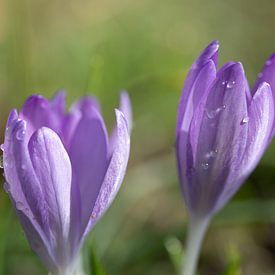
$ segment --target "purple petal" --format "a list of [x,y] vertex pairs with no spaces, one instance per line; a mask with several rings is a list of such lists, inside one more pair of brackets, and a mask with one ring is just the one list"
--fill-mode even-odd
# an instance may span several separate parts
[[[4,169],[6,181],[5,188],[11,197],[19,216],[22,220],[23,225],[26,231],[27,236],[34,235],[35,238],[39,239],[39,251],[36,250],[38,246],[32,248],[39,254],[45,254],[45,258],[41,257],[45,263],[49,262],[54,262],[54,257],[52,252],[51,245],[47,240],[47,236],[49,232],[48,214],[47,216],[46,211],[44,196],[33,169],[29,155],[26,138],[24,134],[25,130],[25,122],[17,119],[15,111],[12,111],[9,118],[7,128],[5,135],[4,152]],[[27,232],[30,227],[32,232]],[[51,256],[51,261],[47,258]]]
[[70,220],[71,182],[72,175],[71,164],[67,153],[60,139],[55,132],[48,128],[44,127],[34,133],[29,142],[29,147],[30,155],[35,172],[38,179],[44,195],[47,209],[49,210],[49,217],[50,229],[53,234],[52,238],[54,242],[55,250],[57,253],[56,258],[59,263],[63,263],[67,259],[67,255],[62,254],[65,252],[68,245],[67,241],[69,236]]
[[[217,64],[218,50],[219,46],[217,41],[213,41],[201,54],[192,66],[186,78],[185,83],[180,100],[178,110],[177,129],[177,133],[184,127],[184,123],[186,127],[186,121],[185,123],[183,122],[187,106],[191,100],[192,102],[193,100],[193,87],[194,83],[200,72],[202,68],[207,63],[211,60],[215,66],[215,68]],[[192,116],[192,112],[195,110],[191,107],[189,107],[188,110],[188,117]],[[201,96],[202,94],[205,90],[204,89],[200,92]]]
[[181,129],[177,133],[177,154],[179,169],[180,178],[182,179],[183,175],[186,174],[186,155],[188,132],[190,125],[194,112],[198,107],[201,100],[206,97],[210,86],[214,80],[216,75],[215,70],[215,66],[212,61],[208,61],[202,68],[193,84],[192,93],[190,93],[190,97],[187,102],[185,108],[185,112],[183,115],[183,121]]
[[[243,119],[247,117],[246,80],[243,69],[239,62],[226,68],[219,76],[215,82],[208,95],[205,105],[200,106],[193,119],[190,130],[190,147],[187,162],[188,169],[187,173],[192,180],[188,185],[189,193],[191,197],[188,201],[192,202],[191,209],[195,211],[204,211],[209,212],[213,211],[219,195],[225,187],[228,180],[232,175],[233,171],[240,164],[240,157],[244,151],[246,142],[246,126],[242,125]],[[193,168],[196,172],[191,176]]]
[[117,134],[118,136],[116,140],[117,142],[115,146],[113,154],[109,165],[102,185],[92,212],[92,214],[89,226],[87,227],[86,234],[100,218],[110,206],[117,193],[118,192],[125,174],[126,169],[129,157],[130,147],[130,137],[127,123],[126,119],[121,111],[116,110],[117,126]]
[[124,115],[127,121],[129,130],[130,132],[132,128],[132,109],[131,102],[129,96],[127,92],[123,91],[120,95],[120,104],[119,109]]
[[[270,86],[273,94],[274,102],[275,100],[275,54],[272,54],[266,62],[262,70],[258,75],[258,77],[255,83],[252,94],[253,93],[254,94],[262,83],[265,82],[267,82]],[[273,135],[274,137],[275,131],[275,121],[273,127],[274,128],[273,133],[274,131]]]
[[52,111],[57,114],[61,117],[63,117],[65,116],[66,108],[66,92],[64,90],[60,90],[62,91],[57,92],[53,98],[50,103]]
[[42,127],[47,127],[53,130],[61,136],[61,128],[63,121],[65,115],[63,110],[65,102],[64,93],[58,93],[54,98],[52,102],[50,102],[42,96],[38,95],[34,95],[28,98],[23,107],[19,115],[20,118],[26,121],[28,125],[27,130],[27,139],[38,129]]
[[[104,122],[99,112],[94,108],[92,107],[85,110],[81,119],[77,126],[70,143],[69,154],[72,163],[73,171],[73,187],[79,190],[81,205],[81,228],[80,232],[84,232],[85,229],[88,223],[97,197],[102,184],[108,163],[107,158],[107,133]],[[77,198],[72,198],[75,204],[79,199]],[[72,224],[75,218],[77,221],[80,217],[73,217]],[[79,207],[77,204],[75,207]]]
[[223,192],[220,196],[218,203],[217,201],[215,212],[219,210],[231,197],[254,169],[259,162],[265,151],[270,142],[272,136],[272,132],[274,120],[274,102],[272,92],[270,86],[266,83],[262,83],[257,90],[254,95],[250,106],[249,105],[248,115],[245,119],[245,123],[248,127],[247,126],[248,131],[245,151],[241,158],[241,162],[239,164],[238,171],[233,179],[232,177]]
[[246,152],[244,156],[243,163],[244,167],[243,168],[247,170],[246,174],[250,173],[255,167],[259,161],[268,145],[270,141],[272,133],[271,129],[274,121],[274,99],[272,96],[272,92],[271,88],[269,84],[264,82],[259,87],[255,93],[252,100],[249,110],[248,118],[247,122],[249,127],[248,128],[248,140],[246,148]]
[[85,114],[87,113],[88,115],[91,111],[91,109],[96,109],[100,114],[101,110],[100,106],[99,104],[96,99],[96,98],[90,96],[86,96],[82,98],[73,105],[71,109],[71,112],[75,112],[73,111],[78,110],[82,113]]
[[272,90],[275,96],[275,54],[272,54],[266,62],[262,70],[258,75],[258,77],[255,83],[252,94],[254,94],[255,93],[262,82],[266,82],[270,85]]
[[[132,128],[132,123],[133,125],[132,118],[132,108],[130,99],[128,94],[126,93],[128,92],[122,92],[120,96],[120,104],[119,109],[124,115],[127,121],[129,132],[131,132]],[[113,153],[114,149],[115,145],[116,147],[117,140],[116,140],[118,136],[116,132],[117,130],[117,126],[115,125],[113,129],[110,137],[109,146],[109,157],[110,159]]]

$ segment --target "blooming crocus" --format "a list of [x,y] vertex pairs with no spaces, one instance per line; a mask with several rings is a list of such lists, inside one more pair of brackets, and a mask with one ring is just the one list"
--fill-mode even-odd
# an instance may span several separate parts
[[202,239],[212,216],[226,204],[257,165],[272,137],[274,120],[274,102],[271,88],[268,82],[270,78],[263,80],[259,79],[255,88],[250,91],[244,71],[241,63],[229,62],[218,70],[217,68],[218,50],[219,46],[216,40],[205,49],[193,64],[186,79],[179,105],[176,133],[177,158],[181,187],[190,216],[189,229],[187,240],[187,254],[183,274],[188,275],[194,274]]
[[15,109],[11,111],[7,124],[3,149],[4,170],[6,182],[5,189],[9,194],[32,249],[36,252],[48,269],[51,274],[67,275],[82,274],[77,265],[78,254],[84,239],[87,234],[94,226],[111,204],[119,189],[123,180],[129,156],[130,144],[131,110],[129,98],[125,92],[121,94],[120,110],[115,110],[116,116],[116,125],[109,140],[99,106],[96,100],[90,97],[84,97],[71,107],[68,113],[65,109],[65,92],[60,92],[50,101],[39,95],[34,95],[28,98],[18,115]]

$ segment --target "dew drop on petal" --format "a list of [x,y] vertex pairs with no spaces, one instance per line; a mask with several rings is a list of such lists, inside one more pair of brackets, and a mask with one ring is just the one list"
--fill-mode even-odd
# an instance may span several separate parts
[[16,134],[16,139],[19,140],[23,140],[25,134],[25,130],[21,130],[23,129],[19,130],[18,130]]
[[249,119],[249,118],[250,117],[246,116],[242,119],[241,123],[242,125],[248,123]]
[[218,152],[217,148],[216,150],[213,150],[205,154],[205,158],[207,159],[214,158]]
[[207,170],[209,167],[209,163],[207,162],[203,162],[201,165],[204,170]]
[[227,85],[226,86],[227,89],[229,89],[233,88],[234,84],[235,86],[235,81],[228,81]]
[[91,218],[94,219],[98,216],[94,213],[92,213]]
[[220,112],[226,109],[226,105],[223,105],[214,110],[208,111],[210,110],[206,110],[206,114],[209,119],[212,119],[216,117]]
[[227,81],[223,81],[222,83],[223,87],[226,83],[227,85]]
[[12,158],[8,157],[7,156],[3,162],[4,169],[5,168],[12,168],[13,167],[13,163]]
[[16,208],[19,210],[23,210],[24,208],[24,204],[22,202],[18,201],[16,203]]
[[272,64],[272,61],[271,60],[267,60],[265,63],[265,65],[267,65],[268,66]]

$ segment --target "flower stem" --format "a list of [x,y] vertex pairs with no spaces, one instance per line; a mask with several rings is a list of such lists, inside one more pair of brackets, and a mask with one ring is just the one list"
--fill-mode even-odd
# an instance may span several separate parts
[[66,267],[58,270],[58,271],[48,274],[50,275],[86,275],[83,268],[83,265],[81,256],[79,256],[75,262],[69,266]]
[[197,219],[191,218],[189,222],[187,234],[187,236],[186,253],[184,258],[182,270],[182,275],[194,275],[196,271],[199,255],[201,248],[202,241],[204,238],[207,229],[209,224],[209,218],[205,218]]

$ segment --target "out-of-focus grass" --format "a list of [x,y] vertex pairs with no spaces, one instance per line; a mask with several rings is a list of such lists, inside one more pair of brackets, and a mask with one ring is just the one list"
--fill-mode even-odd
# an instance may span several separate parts
[[[219,39],[221,43],[220,65],[228,60],[239,60],[243,62],[251,85],[265,60],[275,49],[274,25],[275,21],[273,14],[275,2],[266,0],[259,2],[255,0],[210,1],[164,0],[117,1],[113,0],[61,0],[57,1],[35,0],[0,0],[0,99],[2,136],[9,110],[14,107],[20,108],[27,96],[33,93],[40,93],[50,98],[57,89],[66,88],[70,105],[79,96],[93,93],[100,99],[109,129],[114,121],[114,108],[118,103],[118,95],[121,89],[127,89],[133,102],[134,124],[130,165],[124,184],[117,200],[90,236],[87,246],[93,248],[93,260],[99,271],[102,263],[107,274],[176,274],[165,246],[165,240],[172,235],[183,242],[185,235],[186,215],[178,185],[173,147],[177,104],[185,75],[192,62],[202,48],[213,39]],[[231,274],[239,263],[244,275],[275,274],[275,241],[274,237],[275,177],[274,143],[256,170],[235,198],[216,218],[206,238],[200,263],[201,274]],[[45,270],[29,247],[6,194],[2,191],[0,195],[0,275],[46,274]],[[234,258],[228,251],[228,247],[238,250],[238,258]]]

